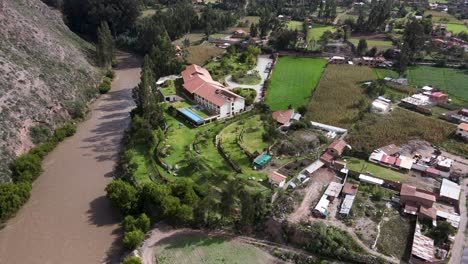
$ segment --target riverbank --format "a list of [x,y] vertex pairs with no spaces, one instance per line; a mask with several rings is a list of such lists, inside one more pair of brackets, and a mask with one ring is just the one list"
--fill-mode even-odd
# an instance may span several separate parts
[[120,53],[118,57],[121,61],[116,70],[116,77],[112,85],[112,90],[95,101],[91,106],[90,117],[78,126],[76,134],[63,142],[44,159],[44,173],[34,182],[31,198],[14,218],[10,219],[4,229],[0,231],[0,263],[81,263],[113,263],[118,261],[121,247],[120,240],[119,217],[106,197],[105,187],[112,179],[112,173],[117,160],[122,136],[129,122],[129,112],[133,106],[131,89],[139,83],[140,60],[128,53]]

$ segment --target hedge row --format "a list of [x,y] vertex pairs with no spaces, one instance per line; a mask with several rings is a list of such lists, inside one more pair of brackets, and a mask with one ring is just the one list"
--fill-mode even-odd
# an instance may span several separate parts
[[49,153],[62,141],[76,132],[76,125],[72,123],[67,123],[67,124],[55,130],[53,136],[43,143],[36,146],[27,153],[16,158],[11,167],[13,179],[13,183],[0,183],[0,222],[3,222],[15,214],[25,202],[29,199],[31,190],[31,184],[42,172],[42,159]]

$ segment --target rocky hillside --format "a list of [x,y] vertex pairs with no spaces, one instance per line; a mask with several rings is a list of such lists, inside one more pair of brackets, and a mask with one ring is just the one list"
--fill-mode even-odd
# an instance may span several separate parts
[[0,0],[0,154],[0,182],[9,180],[9,174],[8,165],[15,156],[22,154],[52,131],[53,129],[83,110],[84,103],[95,95],[95,85],[99,77],[98,69],[91,65],[87,56],[92,54],[93,46],[81,39],[69,30],[62,20],[61,14],[57,11],[49,8],[39,0]]

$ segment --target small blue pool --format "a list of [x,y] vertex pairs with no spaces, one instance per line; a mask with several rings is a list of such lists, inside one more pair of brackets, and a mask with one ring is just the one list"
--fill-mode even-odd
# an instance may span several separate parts
[[179,108],[178,111],[191,120],[197,124],[200,124],[204,122],[204,118],[201,117],[189,109],[187,108]]

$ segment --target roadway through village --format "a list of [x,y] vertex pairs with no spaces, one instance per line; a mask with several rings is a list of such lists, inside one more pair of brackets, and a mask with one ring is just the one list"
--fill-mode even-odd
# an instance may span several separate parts
[[116,78],[112,85],[112,90],[99,98],[92,104],[89,118],[80,124],[75,135],[61,143],[55,150],[46,157],[43,164],[44,172],[34,183],[31,198],[17,214],[14,218],[10,219],[0,233],[0,263],[17,264],[71,264],[118,263],[121,252],[120,238],[119,217],[106,197],[105,188],[112,178],[124,131],[129,123],[129,112],[133,106],[131,89],[138,84],[140,75],[140,60],[129,54],[119,53],[120,63],[116,71]]

